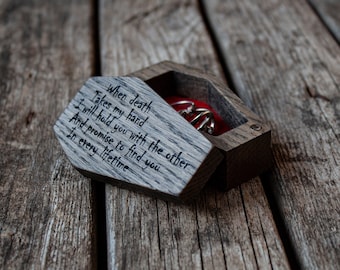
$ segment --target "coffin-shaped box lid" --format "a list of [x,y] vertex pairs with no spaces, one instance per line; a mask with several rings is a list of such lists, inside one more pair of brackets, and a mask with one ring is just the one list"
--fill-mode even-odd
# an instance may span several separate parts
[[72,164],[81,172],[91,178],[163,197],[185,201],[194,198],[198,194],[222,160],[222,154],[208,139],[183,118],[158,94],[141,79],[134,77],[93,77],[86,81],[56,122],[54,128],[55,133],[62,147]]

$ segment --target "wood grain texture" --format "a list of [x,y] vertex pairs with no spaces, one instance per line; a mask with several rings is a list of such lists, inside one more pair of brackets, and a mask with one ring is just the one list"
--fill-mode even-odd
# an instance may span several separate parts
[[0,68],[1,72],[0,83],[0,121],[2,129],[0,133],[0,206],[0,269],[49,269],[92,268],[96,262],[94,246],[91,185],[89,180],[79,175],[67,160],[53,133],[52,126],[79,86],[91,72],[91,45],[89,21],[90,11],[87,3],[64,1],[53,2],[39,1],[0,1]]
[[258,114],[269,121],[273,132],[273,145],[276,162],[276,168],[269,180],[268,184],[275,199],[288,234],[288,238],[296,254],[299,265],[306,269],[337,269],[340,261],[340,222],[339,217],[340,199],[340,147],[339,143],[340,125],[339,109],[340,95],[339,91],[340,77],[340,48],[305,1],[221,1],[204,1],[208,16],[239,95],[251,105]]
[[[86,175],[90,175],[92,179],[101,180],[124,187],[145,191],[153,195],[185,201],[191,200],[196,197],[222,160],[222,155],[211,142],[198,131],[142,80],[136,77],[103,77],[93,77],[87,80],[59,118],[54,127],[55,132],[66,154],[74,166]],[[194,137],[196,145],[192,142]]]
[[315,11],[326,25],[332,33],[340,44],[340,1],[336,0],[324,0],[320,1],[314,0],[309,0],[307,1],[311,4]]
[[[111,269],[131,269],[135,268],[146,269],[192,269],[203,268],[208,269],[243,268],[288,268],[288,263],[259,179],[253,179],[252,181],[227,193],[206,189],[195,203],[188,205],[181,205],[155,199],[107,185],[106,190],[108,245],[108,264]],[[122,2],[104,1],[100,5],[101,45],[101,59],[103,75],[124,75],[158,62],[169,59],[173,61],[199,67],[221,76],[221,70],[195,1],[126,1]]]

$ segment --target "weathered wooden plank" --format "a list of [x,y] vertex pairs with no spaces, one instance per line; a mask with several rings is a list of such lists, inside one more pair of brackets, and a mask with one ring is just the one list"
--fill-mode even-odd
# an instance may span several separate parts
[[332,33],[340,44],[340,1],[336,0],[324,0],[320,1],[314,0],[308,0],[309,2],[320,17]]
[[[198,201],[189,205],[176,204],[156,199],[107,185],[106,190],[108,245],[108,263],[110,268],[125,269],[144,268],[159,269],[167,268],[176,269],[191,269],[204,268],[208,269],[241,268],[288,268],[287,260],[259,179],[255,179],[248,183],[227,193],[206,188]],[[169,59],[176,62],[187,64],[205,69],[221,76],[221,70],[195,1],[145,1],[141,2],[129,1],[120,2],[102,1],[100,8],[100,23],[101,59],[103,75],[123,75],[161,61]]]
[[273,145],[276,162],[276,167],[268,184],[277,203],[292,246],[301,267],[308,269],[334,269],[339,266],[340,258],[339,212],[340,206],[340,181],[340,147],[339,143],[340,125],[339,109],[340,95],[339,91],[340,75],[340,51],[339,47],[306,2],[289,0],[279,1],[215,1],[205,1],[208,16],[238,92],[242,99],[246,100],[261,116],[269,121],[273,131]]
[[87,76],[91,75],[91,40],[89,20],[90,10],[88,3],[64,1],[9,1],[0,2],[0,71],[0,119],[2,130],[0,134],[0,206],[0,268],[5,269],[54,269],[91,268],[96,262],[93,229],[92,203],[91,182],[75,171],[64,155],[54,135],[52,127],[57,118]]

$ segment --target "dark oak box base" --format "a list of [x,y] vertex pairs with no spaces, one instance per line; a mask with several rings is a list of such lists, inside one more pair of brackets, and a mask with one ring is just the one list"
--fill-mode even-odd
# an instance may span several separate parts
[[258,116],[248,109],[239,98],[218,79],[214,76],[186,66],[166,61],[149,67],[128,75],[137,77],[143,80],[162,97],[165,98],[169,96],[178,95],[199,100],[208,103],[222,118],[232,129],[218,136],[214,136],[204,133],[205,136],[217,147],[223,151],[224,155],[224,159],[214,174],[214,181],[220,187],[228,190],[256,176],[269,169],[272,164],[271,139],[271,132],[269,127],[260,120]]

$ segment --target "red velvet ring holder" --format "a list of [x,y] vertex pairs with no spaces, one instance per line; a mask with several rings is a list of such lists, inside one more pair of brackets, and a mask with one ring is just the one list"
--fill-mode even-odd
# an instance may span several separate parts
[[[226,124],[218,113],[208,104],[202,101],[190,98],[179,96],[170,96],[165,98],[166,101],[177,111],[183,110],[187,108],[189,106],[186,104],[179,104],[171,105],[173,104],[182,101],[194,102],[196,108],[202,108],[210,110],[213,114],[215,122],[215,126],[214,131],[212,135],[217,136],[222,134],[230,130],[231,128]],[[193,118],[195,116],[193,116],[188,115],[184,118],[190,122]],[[197,128],[200,123],[198,123],[194,126]]]

